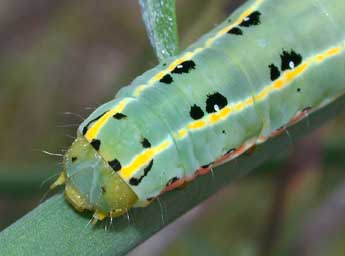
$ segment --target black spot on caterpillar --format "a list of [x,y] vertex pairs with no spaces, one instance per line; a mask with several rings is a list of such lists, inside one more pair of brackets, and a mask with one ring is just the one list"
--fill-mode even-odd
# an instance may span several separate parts
[[122,167],[120,162],[118,161],[120,160],[115,159],[113,160],[108,162],[108,163],[115,172],[119,172],[117,171],[121,170]]
[[187,73],[192,69],[196,69],[195,68],[196,65],[194,61],[190,60],[186,61],[185,61],[176,66],[174,70],[172,70],[172,73],[178,74]]
[[249,15],[245,18],[243,20],[239,25],[243,27],[249,27],[255,25],[259,25],[261,23],[260,20],[261,13],[259,11],[255,11]]
[[213,164],[215,163],[213,162],[211,162],[205,165],[201,166],[201,168],[208,168]]
[[278,67],[273,64],[271,64],[269,65],[270,71],[270,77],[272,81],[276,80],[280,75],[280,71],[279,71]]
[[101,188],[101,189],[103,195],[106,191],[105,187],[103,185]]
[[201,119],[204,115],[204,114],[203,110],[197,105],[195,104],[191,107],[190,112],[190,116],[195,120]]
[[231,34],[238,35],[242,35],[243,33],[241,29],[237,27],[233,27],[235,28],[232,28],[226,33]]
[[114,118],[118,120],[125,118],[127,118],[127,116],[125,114],[121,113],[117,112],[119,113],[114,114],[113,117]]
[[167,182],[166,186],[168,186],[172,184],[178,180],[180,179],[178,177],[174,177],[172,178]]
[[88,129],[91,124],[99,119],[104,115],[108,112],[107,111],[103,113],[97,117],[89,121],[84,127],[82,131],[83,136],[84,135],[86,134]]
[[308,112],[313,108],[310,106],[306,107],[301,111],[304,112]]
[[173,79],[170,74],[166,74],[163,78],[160,79],[160,82],[164,83],[169,84],[173,82]]
[[228,150],[224,155],[225,156],[235,151],[237,149],[234,148],[232,148]]
[[142,180],[149,172],[151,169],[153,165],[153,158],[148,165],[144,168],[144,174],[138,178],[134,178],[134,177],[129,180],[130,185],[137,186]]
[[88,128],[89,127],[85,126],[82,131],[82,133],[84,136],[87,132]]
[[147,138],[143,138],[143,141],[142,139],[141,143],[144,148],[150,148],[151,147],[151,143],[149,142]]
[[206,106],[206,111],[209,113],[217,112],[218,111],[225,107],[228,103],[227,99],[221,94],[219,92],[215,92],[217,93],[207,95]]
[[77,159],[77,157],[72,157],[71,160],[73,162],[75,162]]
[[283,71],[289,69],[293,69],[299,65],[302,61],[302,56],[294,51],[295,50],[291,50],[290,53],[284,50],[283,49],[283,53],[280,55],[281,59],[281,70]]
[[138,178],[140,179],[136,178],[131,178],[129,181],[130,185],[137,186],[141,181],[143,177]]
[[101,143],[101,141],[97,139],[93,139],[90,144],[91,144],[91,145],[97,152],[99,150]]

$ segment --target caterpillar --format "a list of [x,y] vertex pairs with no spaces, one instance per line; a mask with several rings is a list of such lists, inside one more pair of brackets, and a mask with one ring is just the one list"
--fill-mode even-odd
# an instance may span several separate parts
[[169,59],[138,77],[128,86],[122,88],[114,99],[98,107],[78,128],[77,137],[64,157],[64,170],[50,188],[65,184],[65,197],[78,211],[91,210],[95,221],[124,214],[132,207],[145,207],[161,194],[180,186],[200,175],[206,174],[214,167],[237,157],[250,148],[280,134],[289,126],[304,118],[307,114],[320,108],[345,92],[344,74],[345,40],[345,3],[341,0],[311,0],[291,1],[253,0],[247,2],[222,23],[203,36],[178,56]]

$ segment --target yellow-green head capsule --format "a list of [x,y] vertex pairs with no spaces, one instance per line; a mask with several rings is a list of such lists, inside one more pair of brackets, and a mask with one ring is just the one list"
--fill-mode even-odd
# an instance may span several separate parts
[[94,218],[100,220],[107,216],[112,217],[118,216],[124,214],[138,199],[134,192],[130,188],[97,152],[84,137],[80,136],[74,142],[64,157],[64,169],[56,183],[52,184],[52,188],[65,182],[65,198],[79,211],[89,210],[95,212]]

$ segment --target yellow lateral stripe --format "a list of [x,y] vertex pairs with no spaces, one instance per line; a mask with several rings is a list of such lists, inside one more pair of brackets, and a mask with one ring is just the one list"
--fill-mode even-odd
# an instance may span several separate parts
[[[264,87],[260,92],[253,97],[249,97],[242,101],[226,107],[215,113],[210,114],[204,119],[195,121],[188,124],[183,128],[181,128],[178,132],[173,134],[175,139],[181,139],[187,136],[189,130],[195,130],[203,128],[209,125],[215,124],[229,117],[232,112],[238,112],[254,104],[255,101],[261,101],[267,98],[272,92],[280,90],[287,86],[296,78],[308,69],[312,63],[319,63],[320,55],[325,60],[330,57],[340,53],[343,49],[340,47],[334,47],[320,54],[314,56],[308,59],[292,70],[289,70],[283,73],[281,78]],[[124,167],[119,172],[119,174],[123,179],[128,181],[135,173],[145,166],[157,155],[169,147],[172,143],[169,139],[165,139],[162,143],[154,147],[145,150],[136,156],[131,162],[131,163]]]
[[[289,85],[293,80],[306,71],[311,64],[319,62],[320,56],[325,60],[330,57],[340,53],[343,49],[340,47],[334,47],[320,54],[314,56],[308,59],[292,70],[289,70],[282,74],[282,78],[278,79],[262,89],[260,92],[253,97],[249,97],[242,101],[226,107],[215,113],[210,114],[206,117],[207,119],[198,120],[188,124],[186,127],[182,128],[176,133],[174,133],[174,139],[181,139],[187,136],[189,130],[195,130],[203,128],[209,125],[215,124],[229,117],[232,112],[239,112],[248,107],[254,104],[255,101],[261,101],[267,98],[272,92],[280,90]],[[156,146],[145,150],[134,158],[131,163],[124,167],[119,171],[119,175],[125,180],[129,180],[135,173],[145,166],[157,155],[169,147],[172,143],[169,139],[165,139],[162,143]]]
[[240,24],[243,20],[245,18],[249,15],[261,5],[264,0],[256,0],[252,6],[247,9],[231,24],[222,29],[212,37],[208,39],[205,43],[203,47],[197,48],[190,52],[186,52],[183,56],[173,62],[165,69],[161,71],[150,79],[147,84],[140,85],[136,88],[134,92],[134,96],[137,97],[147,88],[152,86],[156,82],[163,78],[167,74],[174,70],[178,65],[185,61],[190,60],[194,56],[199,53],[208,48],[220,37],[225,34],[232,28]]
[[317,62],[321,62],[327,57],[329,57],[337,54],[341,52],[341,47],[335,47],[337,48],[333,48],[327,51],[326,53],[322,54],[318,54],[315,58]]
[[228,116],[229,116],[232,111],[232,109],[229,105],[228,107],[226,107],[222,109],[218,112],[214,113],[215,114],[210,115],[209,119],[209,123],[212,124],[214,124],[224,119]]
[[307,70],[313,63],[319,64],[321,59],[323,61],[329,58],[342,52],[345,47],[339,46],[327,50],[320,54],[311,57],[299,65],[293,70],[289,70],[283,73],[282,77],[277,80],[266,86],[259,92],[253,97],[249,97],[242,101],[225,107],[218,112],[213,113],[206,116],[207,120],[203,119],[191,122],[174,134],[174,139],[182,139],[187,136],[189,130],[195,130],[203,128],[209,125],[215,124],[227,118],[233,112],[239,112],[248,107],[254,104],[255,101],[261,101],[266,99],[272,92],[280,90],[287,86],[295,79]]
[[96,137],[98,133],[103,126],[107,121],[110,118],[115,114],[122,111],[128,103],[129,102],[133,99],[130,98],[125,98],[119,102],[115,107],[110,110],[105,114],[98,120],[97,120],[87,132],[85,135],[86,138],[89,142]]
[[168,148],[172,143],[170,140],[166,139],[162,143],[155,147],[150,148],[137,155],[131,162],[130,164],[124,167],[119,171],[119,175],[125,180],[127,180],[130,178],[138,171],[143,167],[148,164],[153,158],[156,155]]

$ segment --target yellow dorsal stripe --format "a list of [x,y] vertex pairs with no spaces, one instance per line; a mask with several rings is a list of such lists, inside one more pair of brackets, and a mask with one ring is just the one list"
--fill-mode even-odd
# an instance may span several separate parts
[[124,98],[124,99],[120,101],[117,105],[102,116],[99,120],[95,121],[95,122],[87,132],[85,135],[86,139],[89,141],[91,141],[96,137],[100,130],[102,128],[109,118],[110,118],[115,114],[122,111],[128,103],[129,102],[133,99],[129,98]]
[[[186,53],[181,57],[172,62],[168,67],[152,77],[146,84],[142,84],[136,87],[133,94],[134,97],[138,97],[144,90],[152,86],[156,82],[163,78],[167,74],[174,70],[178,65],[185,61],[190,59],[197,54],[210,47],[216,39],[225,34],[226,34],[229,29],[236,26],[242,22],[244,18],[251,14],[255,10],[260,6],[264,0],[257,0],[247,9],[231,24],[222,29],[211,38],[206,41],[203,47],[197,48],[192,51]],[[118,112],[122,111],[125,107],[129,101],[128,99],[124,102],[122,101],[116,106],[97,121],[95,123],[88,131],[85,136],[88,141],[90,141],[97,136],[98,132],[111,116]]]
[[161,71],[150,79],[147,84],[138,85],[134,92],[134,96],[137,97],[147,88],[151,86],[162,78],[167,74],[174,70],[178,65],[187,60],[189,60],[195,55],[205,49],[203,48],[197,48],[192,52],[188,52],[178,59],[177,59],[169,65],[169,67],[164,70]]
[[131,178],[137,171],[141,170],[141,168],[147,165],[153,158],[156,155],[168,148],[172,143],[169,139],[165,139],[162,143],[154,147],[145,150],[141,153],[136,156],[131,162],[131,163],[124,167],[119,171],[119,175],[125,180],[127,180]]
[[293,70],[289,70],[283,73],[281,78],[264,87],[264,88],[253,97],[249,97],[242,101],[225,107],[218,112],[213,113],[208,115],[203,119],[191,122],[174,134],[174,139],[181,139],[187,136],[189,130],[195,130],[204,128],[204,127],[213,125],[227,118],[233,112],[239,112],[248,107],[254,104],[255,101],[261,101],[266,99],[272,92],[280,90],[287,86],[295,79],[303,73],[313,64],[319,64],[321,60],[324,61],[333,56],[341,53],[344,47],[339,45],[338,47],[334,47],[314,56],[311,57],[299,65]]
[[211,47],[214,42],[220,37],[228,32],[232,28],[240,24],[243,20],[260,6],[264,0],[257,0],[247,9],[231,24],[223,28],[217,33],[212,37],[208,39],[202,47],[197,48],[190,52],[186,52],[183,56],[173,62],[165,69],[161,71],[150,79],[147,84],[138,85],[134,92],[134,96],[137,97],[147,88],[153,86],[153,84],[163,78],[167,74],[174,70],[178,65],[185,61],[190,60],[194,56],[207,48]]
[[213,43],[220,37],[225,34],[231,29],[238,25],[248,16],[257,9],[264,0],[256,0],[253,5],[246,10],[240,15],[238,19],[237,19],[231,24],[225,27],[219,31],[218,32],[215,36],[207,40],[204,47],[206,48],[212,46]]

